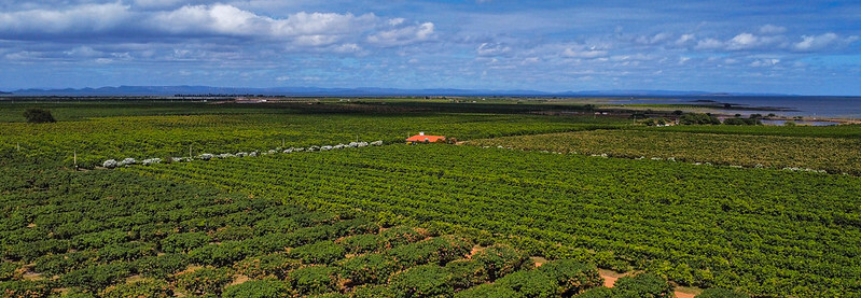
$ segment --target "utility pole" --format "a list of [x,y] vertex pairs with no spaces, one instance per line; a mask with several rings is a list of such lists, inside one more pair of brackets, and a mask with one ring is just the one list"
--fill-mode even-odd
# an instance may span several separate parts
[[73,152],[73,157],[74,165],[75,169],[78,169],[77,158],[76,150],[74,151]]

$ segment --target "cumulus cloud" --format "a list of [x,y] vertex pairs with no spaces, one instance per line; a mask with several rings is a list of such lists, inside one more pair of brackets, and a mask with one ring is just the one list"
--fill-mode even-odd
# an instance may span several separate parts
[[597,46],[573,46],[569,47],[566,47],[561,54],[561,56],[569,58],[579,58],[590,59],[601,58],[606,57],[609,53],[604,49]]
[[370,43],[385,46],[398,46],[430,40],[434,35],[435,24],[427,22],[419,25],[409,26],[380,31],[368,37],[367,40]]
[[809,35],[803,35],[801,41],[793,44],[793,49],[799,51],[810,51],[821,50],[833,47],[843,47],[859,39],[859,36],[851,36],[846,38],[842,38],[836,34],[830,32],[825,34],[808,36]]
[[119,2],[106,4],[88,4],[75,7],[65,10],[57,10],[37,9],[13,12],[0,12],[0,37],[15,38],[21,38],[21,34],[37,33],[50,34],[70,34],[86,32],[103,32],[112,30],[129,21],[134,14],[130,11],[130,7]]

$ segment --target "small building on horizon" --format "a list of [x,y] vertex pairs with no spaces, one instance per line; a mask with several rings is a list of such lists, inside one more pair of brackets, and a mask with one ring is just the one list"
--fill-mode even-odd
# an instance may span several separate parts
[[420,143],[426,143],[445,142],[447,137],[443,136],[439,136],[425,135],[424,132],[420,132],[419,134],[408,138],[405,140],[407,144]]

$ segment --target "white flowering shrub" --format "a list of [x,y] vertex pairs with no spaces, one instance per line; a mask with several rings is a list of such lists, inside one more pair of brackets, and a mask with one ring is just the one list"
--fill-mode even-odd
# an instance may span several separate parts
[[354,148],[358,146],[358,142],[350,142],[350,143],[346,145],[349,148]]
[[126,158],[118,164],[118,166],[122,166],[133,165],[137,163],[135,159],[133,158]]
[[254,151],[248,154],[250,155],[248,156],[252,157],[256,157],[258,156],[258,152],[256,151]]
[[324,151],[332,150],[333,147],[331,146],[325,145],[327,146],[323,146],[319,148],[321,149],[319,150]]
[[305,148],[300,147],[298,148],[294,148],[293,151],[297,152],[301,152],[305,151]]
[[267,154],[271,155],[274,154],[275,154],[279,151],[273,150],[269,150],[268,149]]
[[161,163],[162,160],[159,158],[153,158],[149,159],[145,159],[142,161],[142,165],[147,166]]
[[199,158],[201,160],[207,161],[213,158],[214,156],[213,154],[206,153],[199,155],[198,159]]
[[332,150],[333,149],[337,150],[342,149],[343,149],[347,146],[343,144],[340,144],[333,146]]
[[361,148],[363,147],[367,147],[369,144],[366,142],[359,142],[357,146],[357,147]]
[[291,153],[293,152],[293,148],[287,148],[289,149],[285,149],[282,153]]
[[174,162],[181,162],[185,161],[185,159],[180,157],[171,157],[171,161]]
[[118,162],[117,161],[113,159],[110,159],[103,162],[102,166],[105,168],[112,169],[117,167],[118,166]]
[[248,155],[248,153],[246,152],[239,152],[234,155],[237,157],[247,157]]

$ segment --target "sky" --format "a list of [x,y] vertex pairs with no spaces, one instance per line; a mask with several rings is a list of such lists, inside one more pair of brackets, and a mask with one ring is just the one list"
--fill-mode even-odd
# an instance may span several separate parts
[[224,87],[313,87],[451,88],[493,90],[534,90],[554,92],[593,90],[687,90],[746,93],[774,93],[808,95],[861,95],[861,1],[761,1],[739,0],[709,1],[584,1],[562,0],[526,1],[482,0],[445,1],[401,0],[221,0],[48,0],[36,1],[0,0],[0,90],[8,91],[25,88],[75,88],[129,85],[144,86],[202,85]]

